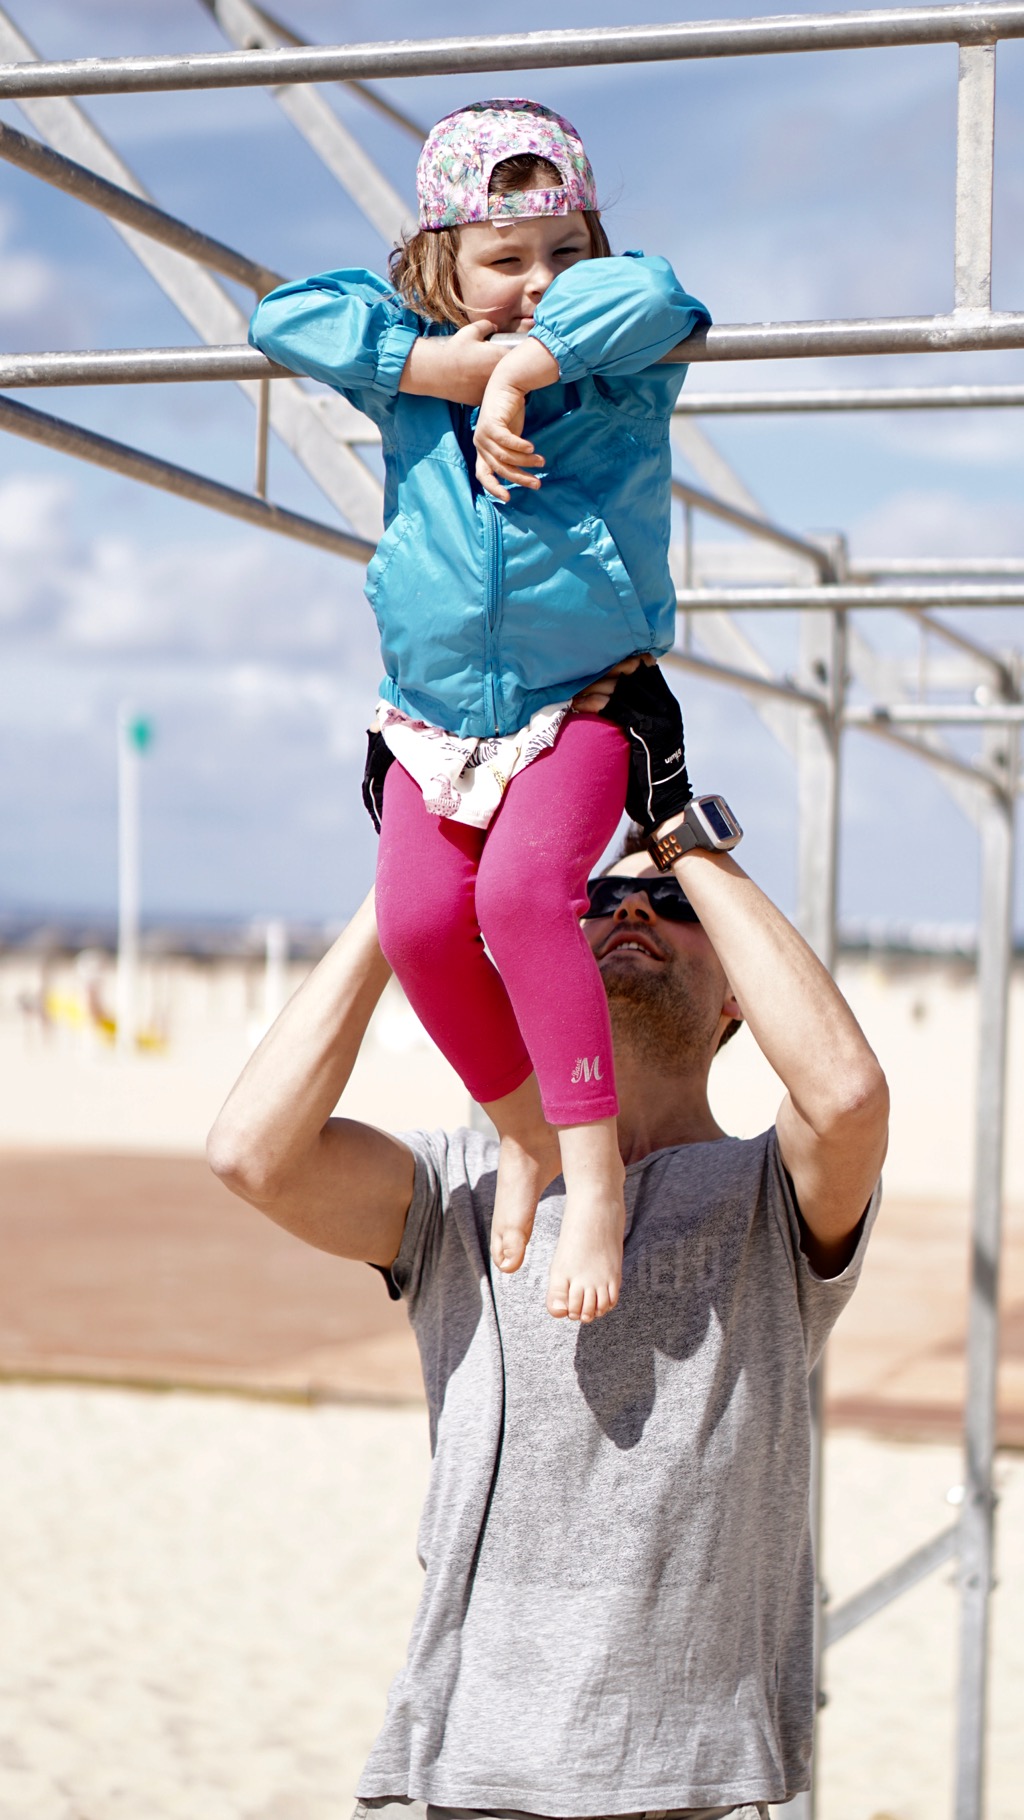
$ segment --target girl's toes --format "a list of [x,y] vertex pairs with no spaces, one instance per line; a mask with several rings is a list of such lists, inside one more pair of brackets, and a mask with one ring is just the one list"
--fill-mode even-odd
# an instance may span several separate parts
[[549,1314],[556,1318],[567,1318],[569,1314],[568,1299],[568,1285],[564,1282],[551,1282],[549,1286],[546,1303]]
[[618,1285],[613,1281],[602,1286],[599,1292],[596,1311],[597,1316],[601,1317],[611,1312],[616,1305],[618,1298]]
[[519,1269],[525,1257],[526,1245],[526,1236],[522,1229],[515,1227],[508,1227],[497,1233],[492,1234],[491,1253],[493,1260],[499,1269],[511,1273]]
[[574,1282],[570,1284],[567,1299],[567,1309],[568,1317],[572,1320],[582,1320],[587,1293],[581,1285]]
[[587,1287],[583,1294],[579,1317],[581,1323],[589,1323],[596,1319],[603,1311],[601,1307],[597,1290],[592,1287]]

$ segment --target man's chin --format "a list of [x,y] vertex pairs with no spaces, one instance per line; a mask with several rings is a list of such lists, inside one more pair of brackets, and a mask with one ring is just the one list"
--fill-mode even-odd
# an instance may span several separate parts
[[600,962],[599,970],[609,998],[613,996],[647,998],[652,986],[663,981],[666,973],[665,964],[656,957],[631,950],[619,950],[611,953]]
[[660,1072],[673,1074],[687,1071],[702,1054],[708,1041],[698,1010],[674,968],[662,965],[637,964],[637,955],[624,956],[617,963],[613,954],[601,964],[601,974],[607,997],[615,1041],[649,1058],[657,1057]]

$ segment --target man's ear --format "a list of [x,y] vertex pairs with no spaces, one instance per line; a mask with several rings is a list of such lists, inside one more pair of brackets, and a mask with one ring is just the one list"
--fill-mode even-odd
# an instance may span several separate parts
[[721,1015],[730,1020],[745,1021],[743,1012],[731,988],[727,985],[725,998],[723,1002]]

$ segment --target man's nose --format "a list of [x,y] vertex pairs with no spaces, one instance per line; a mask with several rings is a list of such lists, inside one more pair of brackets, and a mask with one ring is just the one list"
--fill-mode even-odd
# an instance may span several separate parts
[[652,922],[654,914],[648,895],[644,892],[637,891],[624,898],[615,909],[614,920],[620,923],[636,920],[643,922]]

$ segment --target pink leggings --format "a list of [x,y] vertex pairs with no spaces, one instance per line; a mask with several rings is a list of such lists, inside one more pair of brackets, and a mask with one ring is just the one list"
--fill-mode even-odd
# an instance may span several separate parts
[[556,1126],[592,1122],[617,1113],[608,1007],[600,975],[578,919],[586,906],[586,880],[613,835],[622,810],[627,780],[628,743],[618,727],[594,714],[572,714],[563,724],[554,747],[514,777],[487,831],[429,814],[419,788],[396,761],[387,772],[376,880],[376,907],[381,947],[419,1018],[479,1103],[509,1094],[536,1069],[546,1118]]

